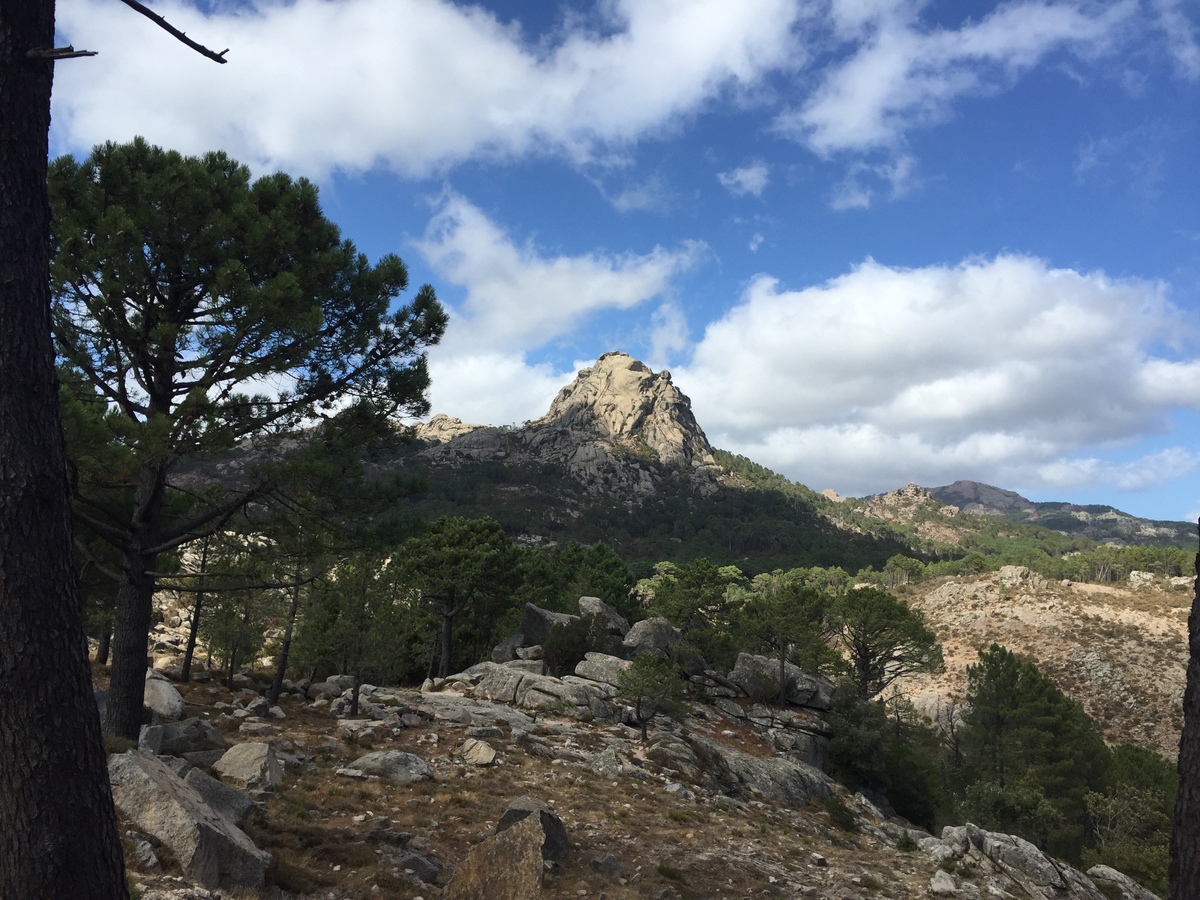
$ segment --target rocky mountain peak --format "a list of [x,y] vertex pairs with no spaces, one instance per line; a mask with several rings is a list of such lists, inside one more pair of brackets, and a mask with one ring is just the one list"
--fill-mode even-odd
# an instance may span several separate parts
[[659,461],[668,464],[712,464],[712,448],[692,413],[689,399],[672,383],[670,373],[665,370],[656,374],[642,362],[624,353],[610,352],[601,356],[595,365],[581,370],[573,381],[559,392],[546,415],[532,425],[557,427],[579,432],[588,432],[633,449],[644,448],[652,451]]
[[708,440],[693,416],[689,400],[672,382],[669,372],[654,373],[647,365],[625,353],[613,352],[600,356],[595,365],[581,370],[573,381],[559,392],[546,415],[515,430],[473,425],[440,415],[414,430],[416,437],[429,445],[424,455],[437,465],[452,466],[465,460],[502,462],[507,466],[560,466],[589,492],[615,499],[632,500],[657,493],[661,480],[672,471],[687,475],[701,494],[715,491],[717,467]]

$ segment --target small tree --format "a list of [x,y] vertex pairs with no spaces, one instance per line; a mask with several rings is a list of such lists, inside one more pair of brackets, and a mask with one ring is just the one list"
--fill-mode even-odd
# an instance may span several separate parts
[[921,614],[886,592],[875,588],[862,588],[848,593],[835,604],[832,619],[834,629],[849,658],[860,696],[866,699],[876,696],[899,677],[920,672],[936,672],[942,668],[942,650],[934,634],[926,627]]
[[647,741],[648,727],[656,716],[663,715],[680,721],[686,713],[686,686],[677,666],[648,652],[642,652],[618,678],[617,697],[633,705],[635,719],[641,730],[642,743]]

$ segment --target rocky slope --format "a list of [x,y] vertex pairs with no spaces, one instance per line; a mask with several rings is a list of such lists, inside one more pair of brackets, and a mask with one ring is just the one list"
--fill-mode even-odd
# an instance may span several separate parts
[[[148,900],[365,900],[369,898],[527,900],[541,897],[700,898],[759,896],[853,900],[939,896],[1080,900],[1150,900],[1150,896],[1108,869],[1084,874],[1046,857],[1024,841],[968,827],[950,828],[937,838],[886,817],[863,797],[851,796],[780,747],[779,733],[824,704],[820,691],[800,691],[788,708],[765,707],[740,696],[731,672],[725,698],[692,705],[684,722],[654,728],[645,744],[626,723],[598,661],[560,680],[531,671],[532,658],[486,664],[419,690],[363,686],[358,717],[347,717],[350,689],[342,675],[316,684],[290,683],[279,707],[269,709],[254,676],[239,676],[236,694],[214,684],[184,684],[177,703],[163,704],[159,716],[175,720],[144,729],[141,749],[109,758],[131,867]],[[648,639],[631,631],[626,642]]]
[[1134,573],[1133,582],[1115,586],[1048,581],[1021,567],[1006,567],[998,573],[909,586],[906,599],[921,612],[944,646],[946,667],[943,675],[908,678],[900,687],[931,718],[942,716],[962,697],[967,667],[978,660],[978,651],[998,642],[1033,662],[1069,696],[1079,701],[1103,729],[1109,743],[1129,741],[1154,749],[1169,759],[1175,759],[1182,722],[1181,704],[1187,660],[1186,628],[1192,599],[1191,578],[1157,579],[1144,573]]

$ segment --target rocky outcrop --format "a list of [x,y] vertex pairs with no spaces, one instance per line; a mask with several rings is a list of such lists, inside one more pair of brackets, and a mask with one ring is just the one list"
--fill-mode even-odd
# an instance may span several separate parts
[[593,366],[580,371],[574,381],[559,392],[546,415],[517,429],[470,426],[441,415],[415,430],[415,436],[429,445],[422,454],[435,465],[453,467],[461,461],[501,461],[510,466],[547,465],[561,468],[590,494],[632,500],[654,495],[667,471],[689,474],[698,493],[707,494],[716,491],[719,468],[714,462],[711,446],[692,413],[689,399],[672,383],[669,371],[654,373],[643,363],[623,353],[603,354]]
[[205,887],[243,887],[257,890],[262,887],[271,858],[269,854],[258,849],[242,831],[210,808],[196,791],[181,780],[156,758],[141,751],[134,750],[109,757],[109,772],[115,803],[138,828],[166,845],[189,877]]
[[[727,678],[742,689],[748,697],[763,700],[773,700],[780,695],[780,677],[778,660],[740,652],[734,668]],[[829,710],[832,699],[833,685],[827,678],[809,675],[793,664],[784,663],[784,698],[789,704],[821,710]]]
[[[989,893],[1000,896],[1008,895],[1029,897],[1033,900],[1105,900],[1105,895],[1090,878],[1077,870],[1046,855],[1031,843],[1017,836],[987,832],[971,824],[944,828],[940,839],[931,837],[919,841],[920,849],[944,867],[971,872],[975,880]],[[943,892],[951,884],[945,877],[941,881]],[[964,895],[963,885],[955,884],[960,896]]]

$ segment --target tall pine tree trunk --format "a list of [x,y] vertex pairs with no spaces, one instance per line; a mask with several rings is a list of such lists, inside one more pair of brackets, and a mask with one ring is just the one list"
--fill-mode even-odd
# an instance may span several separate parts
[[[290,606],[273,683],[268,694],[268,701],[273,706],[278,704],[288,664],[293,633],[300,603],[301,591],[301,568],[297,565],[293,574],[294,581]],[[357,714],[356,707],[353,714]]]
[[181,670],[180,680],[185,683],[190,681],[191,675],[191,669],[197,644],[200,621],[205,593],[203,589],[204,579],[207,574],[207,565],[211,536],[206,536],[203,540],[202,544],[200,568],[200,589],[195,593],[192,614],[189,626],[189,633]]
[[1178,759],[1179,782],[1170,847],[1169,900],[1200,900],[1200,553],[1195,562],[1197,581],[1194,585],[1194,597],[1188,623],[1189,652],[1183,708],[1184,721]]
[[105,729],[107,733],[137,741],[142,721],[147,655],[155,581],[154,573],[158,555],[145,551],[158,540],[165,487],[165,465],[150,462],[139,471],[128,543],[123,554],[120,584],[118,588],[113,641],[113,659]]
[[51,900],[125,898],[127,893],[98,715],[90,681],[81,597],[73,565],[70,500],[50,328],[49,263],[49,206],[46,188],[50,94],[54,64],[35,53],[53,47],[54,7],[52,0],[0,0],[0,897]]

